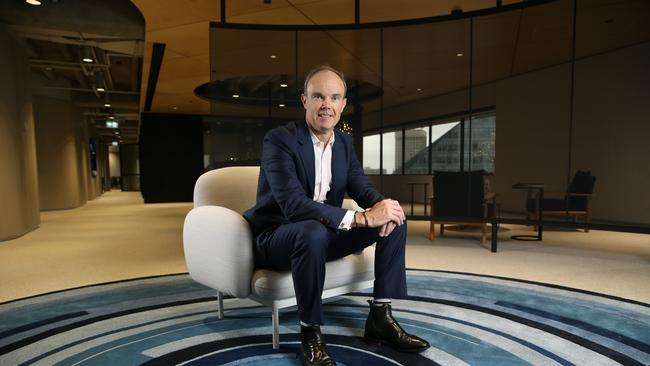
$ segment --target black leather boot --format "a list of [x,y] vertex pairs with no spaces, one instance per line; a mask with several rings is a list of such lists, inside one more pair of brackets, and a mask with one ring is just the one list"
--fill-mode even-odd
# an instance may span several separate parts
[[377,346],[384,344],[389,346],[398,351],[403,352],[415,353],[423,351],[430,347],[428,342],[414,335],[406,333],[392,316],[391,305],[386,303],[376,307],[369,299],[370,311],[365,327],[364,341],[371,345]]
[[301,325],[301,347],[299,355],[302,365],[307,366],[335,366],[336,362],[331,357],[328,352],[320,331],[320,326],[316,325],[306,327]]

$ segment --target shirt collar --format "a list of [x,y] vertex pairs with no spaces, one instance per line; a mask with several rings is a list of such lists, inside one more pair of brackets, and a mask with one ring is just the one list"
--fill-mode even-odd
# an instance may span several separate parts
[[[313,132],[310,128],[309,131],[313,145],[319,145],[321,141],[318,138]],[[330,145],[328,146],[332,146],[335,140],[335,135],[334,130],[328,143]]]

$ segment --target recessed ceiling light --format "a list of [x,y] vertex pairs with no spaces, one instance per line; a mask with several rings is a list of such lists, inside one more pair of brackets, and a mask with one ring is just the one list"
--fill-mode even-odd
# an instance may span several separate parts
[[422,89],[420,88],[415,89],[419,92],[420,91],[422,91]]
[[101,87],[97,87],[96,90],[99,92],[104,92],[105,90],[105,89]]
[[272,59],[276,59],[278,57],[275,55],[270,55],[271,60]]
[[104,107],[109,108],[111,107],[111,104],[110,103],[106,103],[105,102]]
[[176,110],[179,108],[176,106],[171,107],[174,109],[172,110]]
[[285,88],[289,85],[285,83],[281,83],[280,86],[280,87]]
[[25,0],[26,2],[27,3],[31,5],[41,5],[41,1],[39,0]]
[[283,108],[284,106],[285,108],[285,104],[281,104],[283,103],[279,104],[279,107]]
[[233,94],[232,97],[235,98],[239,98],[239,95],[237,94]]
[[463,53],[461,52],[459,52],[455,55],[458,57],[462,57],[463,55]]
[[110,119],[114,119],[116,117],[112,116],[107,117]]
[[118,144],[118,141],[113,141],[112,144],[112,146],[118,146],[119,142]]
[[119,132],[117,131],[114,133],[117,135],[119,135]]

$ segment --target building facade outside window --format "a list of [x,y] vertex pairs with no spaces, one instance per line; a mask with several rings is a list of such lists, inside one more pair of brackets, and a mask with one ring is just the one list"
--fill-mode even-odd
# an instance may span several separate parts
[[[364,172],[369,175],[378,175],[381,167],[384,175],[422,175],[431,174],[435,171],[458,171],[483,170],[494,174],[495,163],[496,115],[492,113],[473,117],[471,124],[460,120],[448,122],[432,122],[426,125],[418,124],[408,125],[401,129],[384,132],[382,141],[383,147],[382,158],[380,161],[380,133],[373,133],[363,136],[363,160]],[[461,168],[461,151],[463,151],[463,163]],[[464,138],[461,145],[461,137],[464,133]]]

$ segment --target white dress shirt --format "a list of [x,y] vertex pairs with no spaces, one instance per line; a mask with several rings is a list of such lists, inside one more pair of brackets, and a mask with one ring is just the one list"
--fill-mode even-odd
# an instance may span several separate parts
[[[313,144],[315,161],[315,179],[313,200],[317,202],[322,203],[326,200],[326,196],[330,189],[332,178],[331,166],[332,154],[332,146],[335,140],[335,135],[333,132],[327,144],[320,141],[316,135],[310,130],[310,133]],[[354,217],[354,210],[348,210],[339,225],[339,229],[344,230],[350,230]]]

